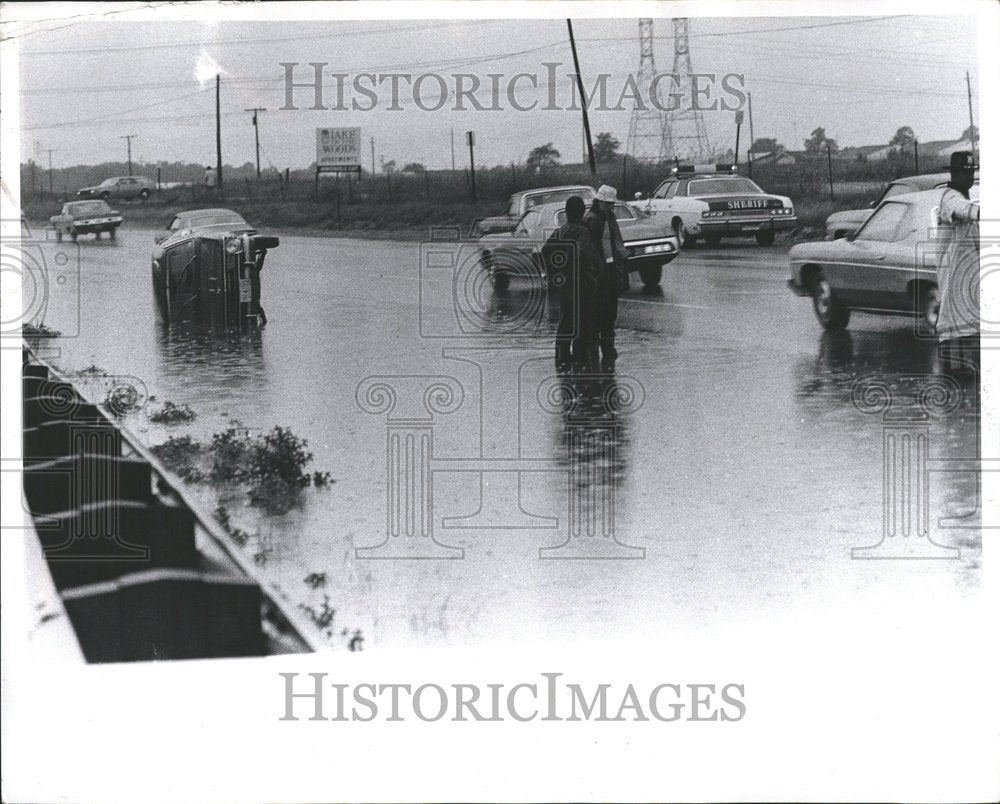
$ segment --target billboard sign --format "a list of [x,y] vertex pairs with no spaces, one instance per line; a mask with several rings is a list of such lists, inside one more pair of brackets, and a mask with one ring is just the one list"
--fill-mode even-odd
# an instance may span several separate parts
[[317,171],[341,172],[354,171],[360,172],[361,156],[361,127],[348,127],[346,128],[317,128],[317,155],[316,159]]

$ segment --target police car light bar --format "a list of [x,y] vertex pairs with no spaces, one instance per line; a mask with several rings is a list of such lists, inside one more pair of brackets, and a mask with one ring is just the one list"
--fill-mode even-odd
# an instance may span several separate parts
[[706,173],[733,173],[738,170],[738,166],[734,164],[724,164],[719,163],[715,164],[687,165],[678,165],[671,169],[674,174],[687,173],[697,173],[701,174]]

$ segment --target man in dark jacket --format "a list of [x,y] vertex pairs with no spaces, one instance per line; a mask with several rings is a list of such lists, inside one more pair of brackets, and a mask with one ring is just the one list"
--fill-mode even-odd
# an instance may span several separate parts
[[593,302],[597,286],[590,234],[583,222],[585,204],[580,196],[571,196],[565,204],[566,222],[548,238],[542,250],[542,259],[552,284],[558,291],[561,316],[557,331],[555,345],[556,369],[568,369],[572,361],[578,364],[586,363],[593,341]]
[[603,184],[584,221],[590,233],[594,265],[598,275],[595,314],[596,333],[600,351],[602,369],[613,370],[618,353],[615,347],[615,329],[619,294],[629,288],[628,270],[626,264],[627,254],[624,243],[614,212],[617,193],[615,189]]

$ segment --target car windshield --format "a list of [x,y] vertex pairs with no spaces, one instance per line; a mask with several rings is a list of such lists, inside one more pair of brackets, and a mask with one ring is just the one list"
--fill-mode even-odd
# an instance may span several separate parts
[[892,183],[886,190],[880,201],[894,196],[912,192],[916,189],[907,184],[901,183]]
[[118,178],[110,178],[103,181],[99,186],[104,187],[112,186],[118,183]]
[[688,196],[694,196],[725,194],[762,194],[763,190],[750,180],[742,177],[726,177],[722,178],[703,179],[690,181],[688,187]]
[[585,199],[589,199],[594,197],[594,192],[590,187],[584,188],[569,189],[536,194],[531,195],[526,197],[526,208],[530,208],[544,204],[555,203],[564,203],[572,196],[579,196]]
[[103,201],[89,201],[85,202],[79,202],[67,205],[66,210],[68,213],[78,215],[91,215],[111,212],[111,208]]
[[[614,206],[616,220],[621,221],[633,221],[638,219],[638,216],[632,208],[625,204],[619,203]],[[558,210],[556,217],[556,224],[560,227],[566,224],[567,219],[565,210]],[[589,204],[587,208],[589,211]]]

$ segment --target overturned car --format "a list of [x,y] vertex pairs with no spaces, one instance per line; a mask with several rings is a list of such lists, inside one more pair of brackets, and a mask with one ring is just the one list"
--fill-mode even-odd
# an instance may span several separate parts
[[163,320],[170,323],[193,322],[219,328],[244,330],[265,326],[267,319],[260,302],[260,275],[267,252],[280,244],[277,237],[257,234],[253,232],[194,231],[167,238],[155,247],[152,258],[152,280],[155,299]]

